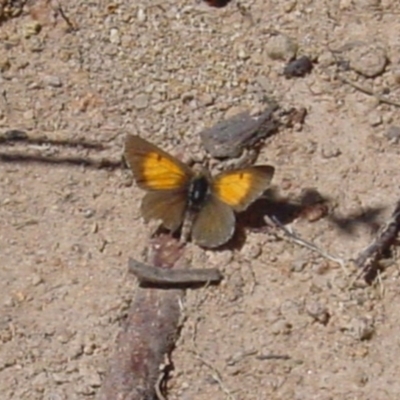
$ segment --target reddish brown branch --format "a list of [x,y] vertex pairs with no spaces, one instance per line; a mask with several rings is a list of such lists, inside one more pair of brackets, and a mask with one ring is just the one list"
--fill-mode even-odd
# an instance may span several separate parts
[[[169,290],[139,287],[133,301],[123,328],[117,338],[116,350],[111,360],[109,369],[96,400],[143,400],[156,398],[156,386],[160,372],[160,365],[165,361],[165,355],[169,354],[173,348],[178,335],[180,315],[180,301],[184,294],[182,290],[173,289]],[[176,267],[182,255],[183,249],[177,241],[166,235],[154,239],[151,244],[152,255],[150,255],[148,262],[152,265],[162,268],[171,268]]]

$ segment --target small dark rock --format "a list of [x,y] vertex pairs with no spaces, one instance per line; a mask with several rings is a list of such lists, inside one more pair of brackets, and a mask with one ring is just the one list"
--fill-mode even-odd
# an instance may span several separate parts
[[313,68],[313,64],[309,57],[305,56],[303,56],[299,58],[291,61],[286,65],[283,72],[285,77],[287,78],[296,77],[302,77],[311,72],[312,68]]
[[208,5],[213,7],[220,8],[224,7],[232,0],[205,0],[205,1]]

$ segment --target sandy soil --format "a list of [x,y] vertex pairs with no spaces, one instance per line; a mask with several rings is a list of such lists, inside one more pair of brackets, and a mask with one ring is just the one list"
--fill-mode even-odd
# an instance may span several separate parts
[[[168,150],[183,149],[202,158],[199,131],[246,108],[255,114],[264,108],[263,97],[273,98],[284,107],[307,107],[308,113],[303,129],[283,129],[264,143],[258,162],[268,162],[276,167],[274,183],[283,196],[299,196],[303,188],[315,188],[333,204],[331,216],[313,223],[298,218],[290,225],[298,234],[337,256],[350,259],[370,242],[378,226],[388,218],[399,195],[399,139],[390,128],[400,124],[400,111],[397,105],[384,104],[338,79],[336,73],[393,101],[400,101],[400,4],[393,0],[323,0],[245,1],[219,10],[193,0],[91,2],[72,0],[62,6],[75,30],[70,29],[53,2],[31,1],[21,16],[3,21],[0,27],[0,133],[13,129],[23,130],[33,137],[43,135],[51,139],[96,141],[105,145],[104,151],[46,145],[0,144],[1,154],[18,152],[49,157],[76,156],[120,160],[125,133],[137,133]],[[379,285],[349,288],[350,279],[341,268],[306,249],[267,233],[249,232],[241,250],[207,251],[190,246],[193,266],[219,266],[227,277],[221,286],[188,291],[185,306],[186,322],[172,357],[175,367],[169,385],[169,399],[298,399],[400,399],[400,367],[398,287],[399,265],[395,251]],[[102,170],[67,164],[4,162],[0,162],[0,399],[91,399],[99,390],[118,331],[136,287],[135,279],[127,273],[127,257],[141,258],[150,230],[139,217],[140,190],[129,184],[128,171]],[[305,78],[287,79],[282,75],[285,60],[271,58],[275,30],[298,45],[300,54],[309,54],[319,61]],[[386,56],[390,63],[380,65]]]

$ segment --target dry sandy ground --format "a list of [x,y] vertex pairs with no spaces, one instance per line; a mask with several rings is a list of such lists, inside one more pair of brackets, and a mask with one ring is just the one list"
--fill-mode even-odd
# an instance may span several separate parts
[[[382,103],[334,77],[338,69],[346,78],[393,100],[400,99],[400,4],[394,0],[258,0],[241,2],[242,13],[234,2],[221,10],[190,0],[102,1],[64,1],[63,10],[78,30],[70,30],[52,2],[31,1],[32,11],[0,24],[0,132],[18,128],[33,136],[44,135],[51,139],[98,141],[106,146],[104,151],[46,145],[0,145],[1,154],[19,152],[50,157],[73,156],[120,159],[125,133],[136,133],[171,151],[181,148],[200,157],[204,155],[198,134],[201,130],[245,108],[255,113],[263,109],[262,97],[272,97],[284,107],[307,107],[308,113],[303,129],[283,129],[265,142],[258,161],[276,166],[275,184],[283,196],[298,196],[304,188],[313,187],[332,201],[332,216],[313,223],[298,218],[289,225],[299,234],[337,256],[350,259],[370,242],[378,226],[389,216],[399,196],[399,145],[395,136],[388,138],[389,127],[399,125],[400,111],[397,106]],[[348,288],[351,279],[340,267],[303,248],[266,233],[248,232],[241,250],[207,251],[191,246],[193,265],[221,267],[226,278],[221,286],[188,291],[185,306],[186,322],[172,357],[175,367],[169,384],[169,399],[297,399],[400,399],[400,369],[398,260],[395,251],[379,285]],[[128,185],[128,172],[119,170],[109,171],[67,164],[0,162],[0,399],[91,399],[99,389],[118,331],[136,287],[135,279],[127,273],[127,257],[141,259],[150,230],[139,216],[140,189]],[[279,31],[299,45],[299,52],[319,59],[312,73],[303,78],[287,80],[281,73],[286,62],[268,56],[273,31]],[[368,78],[353,70],[362,67],[378,68],[377,77]],[[383,72],[379,65],[379,51],[390,60]],[[339,67],[333,64],[338,53],[343,59]]]

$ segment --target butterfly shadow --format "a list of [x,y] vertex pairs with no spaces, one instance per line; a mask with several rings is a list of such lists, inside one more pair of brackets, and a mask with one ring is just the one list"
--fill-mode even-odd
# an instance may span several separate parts
[[322,207],[326,208],[323,216],[338,229],[340,233],[351,236],[355,234],[356,229],[360,226],[366,226],[373,231],[378,230],[380,217],[386,207],[380,206],[359,210],[346,216],[339,216],[333,211],[329,211],[331,200],[328,196],[324,196],[318,192],[315,188],[307,188],[302,190],[300,195],[296,197],[281,197],[278,187],[272,187],[265,192],[264,196],[256,201],[244,212],[237,215],[237,222],[235,234],[231,240],[226,244],[217,249],[219,250],[232,249],[238,250],[242,248],[246,240],[246,231],[263,233],[267,233],[272,230],[276,229],[276,224],[269,219],[272,217],[283,225],[289,224],[298,218],[308,219],[307,214],[314,209]]
[[263,197],[257,200],[252,204],[243,212],[236,215],[236,229],[232,239],[228,242],[215,250],[240,250],[246,242],[246,232],[249,231],[262,233],[266,233],[271,229],[275,229],[268,221],[268,216],[274,216],[283,224],[291,223],[299,214],[303,206],[292,200],[280,197],[276,187],[272,187],[266,191]]

